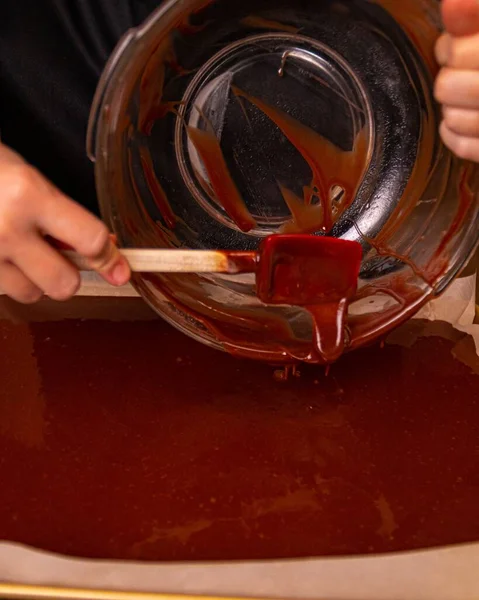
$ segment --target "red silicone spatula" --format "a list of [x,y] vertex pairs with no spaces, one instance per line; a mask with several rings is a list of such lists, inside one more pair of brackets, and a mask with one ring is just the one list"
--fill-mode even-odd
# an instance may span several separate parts
[[261,246],[256,274],[257,294],[261,301],[268,304],[283,304],[301,306],[307,309],[312,316],[314,328],[313,349],[325,362],[332,362],[340,356],[344,349],[344,327],[349,302],[355,295],[362,257],[362,249],[360,243],[333,238],[299,234],[271,236],[265,239]]
[[[254,272],[256,276],[256,288],[259,299],[266,304],[296,305],[306,308],[312,316],[314,325],[314,350],[326,362],[332,362],[342,353],[344,346],[344,327],[348,303],[355,293],[362,255],[360,243],[333,238],[301,234],[270,235],[261,244],[258,252],[132,249],[122,251],[134,272],[167,272],[171,273],[206,272],[218,272],[229,273]],[[89,270],[89,262],[70,250],[63,254],[82,270]]]
[[274,235],[265,239],[261,245],[258,255],[256,274],[258,296],[263,302],[273,304],[288,304],[307,306],[321,302],[348,298],[355,294],[362,255],[362,249],[360,243],[333,238],[299,234]]

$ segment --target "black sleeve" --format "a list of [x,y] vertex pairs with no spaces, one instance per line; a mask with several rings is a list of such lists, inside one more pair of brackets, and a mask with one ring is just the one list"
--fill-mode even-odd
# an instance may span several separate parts
[[94,186],[93,167],[85,155],[85,139],[90,106],[99,76],[109,55],[124,32],[139,23],[159,4],[158,0],[0,0],[0,130],[3,142],[13,148],[48,177],[67,194],[94,212],[98,211]]

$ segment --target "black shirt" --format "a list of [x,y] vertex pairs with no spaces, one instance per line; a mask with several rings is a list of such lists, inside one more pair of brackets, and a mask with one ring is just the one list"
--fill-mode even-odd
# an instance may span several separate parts
[[91,210],[98,212],[94,183],[93,166],[86,157],[85,141],[89,110],[98,80],[109,56],[124,31],[141,23],[162,0],[0,0],[0,130],[2,142],[16,150],[28,161],[35,166],[67,194]]

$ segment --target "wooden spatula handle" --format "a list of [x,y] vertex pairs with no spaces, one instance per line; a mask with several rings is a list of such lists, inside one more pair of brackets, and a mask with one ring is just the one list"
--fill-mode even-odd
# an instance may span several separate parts
[[[120,251],[127,260],[133,272],[151,273],[160,272],[182,273],[200,272],[229,272],[229,262],[227,256],[220,251],[188,250],[127,249]],[[65,251],[61,253],[81,271],[91,271],[92,269],[87,259],[73,251]]]

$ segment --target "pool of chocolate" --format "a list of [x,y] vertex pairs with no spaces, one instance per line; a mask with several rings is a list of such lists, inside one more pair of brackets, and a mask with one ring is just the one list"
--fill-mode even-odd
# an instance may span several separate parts
[[[30,312],[30,324],[16,311],[14,320],[0,320],[0,538],[76,556],[149,560],[253,559],[386,552],[479,540],[479,368],[471,339],[446,325],[412,321],[384,345],[349,353],[330,369],[303,367],[285,381],[268,365],[240,360],[199,345],[146,313],[132,321],[109,321],[112,301],[89,300],[91,318],[48,321]],[[135,301],[121,301],[126,315]],[[73,316],[66,307],[62,316]]]

